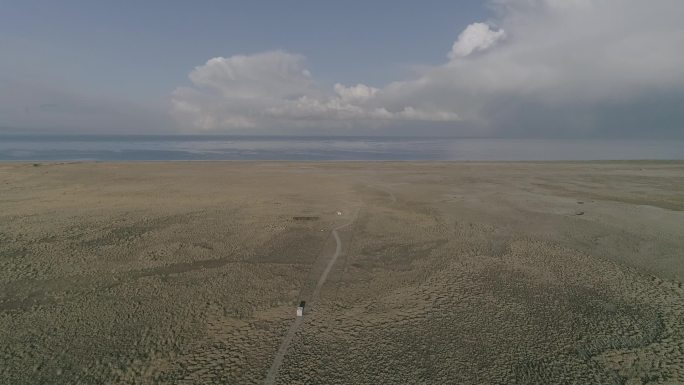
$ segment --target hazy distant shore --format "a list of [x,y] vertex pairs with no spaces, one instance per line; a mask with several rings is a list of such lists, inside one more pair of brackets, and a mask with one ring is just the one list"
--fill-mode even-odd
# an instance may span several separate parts
[[0,161],[87,161],[210,160],[275,160],[308,161],[352,160],[363,161],[420,161],[424,160],[445,161],[547,161],[650,159],[684,159],[684,140],[568,139],[525,139],[405,137],[294,137],[272,136],[161,136],[51,136],[47,137],[29,136],[0,136]]

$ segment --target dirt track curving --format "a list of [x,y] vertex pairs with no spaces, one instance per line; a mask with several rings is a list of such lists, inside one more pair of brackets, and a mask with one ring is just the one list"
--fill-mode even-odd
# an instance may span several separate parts
[[[292,341],[303,322],[303,317],[295,317],[273,360],[266,377],[264,385],[275,385],[278,372],[284,358],[290,348]],[[342,242],[337,231],[351,225],[354,221],[336,227],[332,230],[332,234],[336,242],[336,246],[335,251],[329,260],[324,270],[318,279],[313,293],[306,309],[305,314],[310,312],[310,309],[314,309],[322,288],[326,281],[329,273],[340,255],[342,250]]]

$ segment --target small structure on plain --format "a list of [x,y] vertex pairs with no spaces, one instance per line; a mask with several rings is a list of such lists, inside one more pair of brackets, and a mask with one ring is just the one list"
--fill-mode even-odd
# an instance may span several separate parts
[[305,301],[301,301],[298,307],[297,308],[296,313],[297,317],[302,317],[303,315],[304,308],[305,304]]

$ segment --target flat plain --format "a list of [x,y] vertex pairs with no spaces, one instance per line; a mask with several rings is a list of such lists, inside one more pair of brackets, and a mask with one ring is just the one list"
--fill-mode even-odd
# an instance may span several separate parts
[[[263,384],[283,339],[294,322],[296,304],[317,296],[297,327],[274,382],[284,384],[684,384],[684,162],[471,163],[401,162],[291,163],[284,162],[0,163],[0,384]],[[335,228],[342,248],[319,291],[315,288],[337,246]]]

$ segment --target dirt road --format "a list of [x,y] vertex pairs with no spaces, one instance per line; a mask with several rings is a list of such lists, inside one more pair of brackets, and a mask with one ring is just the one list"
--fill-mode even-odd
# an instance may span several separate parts
[[[296,333],[302,324],[304,317],[296,317],[282,342],[267,374],[264,385],[275,385],[278,371]],[[325,283],[331,270],[341,253],[342,249],[342,242],[340,237],[338,231],[352,224],[354,220],[334,228],[332,232],[336,242],[336,248],[334,253],[327,264],[324,270],[319,277],[318,281],[311,298],[307,305],[307,309],[312,309],[315,305],[320,295],[320,291]]]

